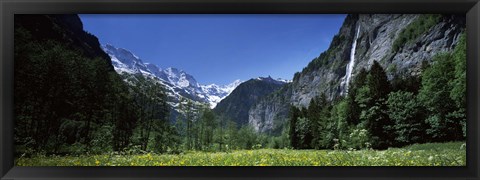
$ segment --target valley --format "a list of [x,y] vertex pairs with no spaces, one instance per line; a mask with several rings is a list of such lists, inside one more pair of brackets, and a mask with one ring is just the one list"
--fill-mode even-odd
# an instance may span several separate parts
[[415,14],[349,14],[328,44],[328,48],[291,76],[291,80],[268,76],[233,80],[228,84],[202,84],[192,75],[178,67],[169,67],[138,57],[136,53],[112,44],[101,44],[96,36],[85,31],[78,15],[22,15],[15,19],[15,72],[15,102],[16,126],[15,131],[16,165],[21,166],[466,166],[466,52],[465,17],[457,15]]

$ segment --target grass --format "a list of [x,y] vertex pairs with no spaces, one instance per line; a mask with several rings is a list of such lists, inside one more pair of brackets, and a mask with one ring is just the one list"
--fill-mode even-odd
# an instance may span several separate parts
[[453,142],[451,143],[433,143],[414,145],[402,148],[393,148],[386,150],[379,151],[375,150],[354,150],[350,151],[336,150],[301,150],[279,149],[241,150],[229,152],[217,152],[213,153],[205,152],[189,152],[182,154],[175,155],[171,154],[152,154],[152,153],[137,155],[119,155],[114,153],[101,155],[61,156],[39,156],[28,158],[23,157],[17,158],[15,162],[17,166],[466,166],[466,151],[464,142]]

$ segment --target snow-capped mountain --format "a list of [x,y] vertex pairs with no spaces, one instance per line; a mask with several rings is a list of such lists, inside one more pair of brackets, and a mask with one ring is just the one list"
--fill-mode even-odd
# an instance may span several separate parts
[[113,65],[117,73],[141,74],[147,77],[153,78],[157,78],[161,83],[165,85],[171,96],[182,96],[197,101],[209,103],[210,107],[214,108],[218,102],[219,102],[231,93],[242,81],[237,80],[227,85],[218,85],[214,84],[206,85],[202,85],[197,82],[193,76],[180,69],[171,67],[163,69],[156,65],[149,63],[145,63],[137,56],[125,49],[121,48],[117,48],[109,44],[102,45],[102,49],[110,56]]
[[117,48],[109,44],[102,46],[102,48],[110,57],[112,61],[112,64],[117,72],[126,72],[132,74],[143,73],[141,74],[151,75],[147,67],[140,58],[129,51],[125,49],[121,48]]
[[283,84],[292,82],[292,80],[287,80],[280,78],[274,79],[270,76],[266,77],[257,77],[256,79],[258,80],[270,82],[276,84]]
[[210,103],[211,106],[209,107],[213,108],[223,99],[229,95],[236,87],[242,83],[243,82],[239,80],[235,80],[235,81],[227,85],[219,86],[215,84],[206,85],[202,85],[201,87],[203,93],[204,92],[209,95],[205,96]]

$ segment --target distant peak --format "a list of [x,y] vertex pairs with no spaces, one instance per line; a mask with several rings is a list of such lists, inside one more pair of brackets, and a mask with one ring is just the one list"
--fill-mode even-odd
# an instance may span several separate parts
[[110,49],[118,49],[116,47],[111,44],[107,43],[107,44],[102,45],[103,48]]
[[259,80],[274,80],[270,75],[266,77],[259,77],[255,79]]
[[256,80],[269,82],[282,83],[288,83],[292,82],[291,80],[287,80],[280,78],[275,78],[277,79],[272,78],[270,75],[267,77],[259,77],[254,80]]

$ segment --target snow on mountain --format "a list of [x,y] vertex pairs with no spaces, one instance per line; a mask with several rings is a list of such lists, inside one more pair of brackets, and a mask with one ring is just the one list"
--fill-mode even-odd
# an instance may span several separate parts
[[266,77],[257,77],[256,80],[258,80],[270,82],[277,84],[281,84],[288,83],[292,82],[292,80],[287,80],[279,78],[275,79],[274,79],[270,76]]
[[121,48],[117,48],[109,44],[102,46],[102,49],[111,57],[112,63],[114,67],[117,72],[126,72],[132,74],[141,73],[148,76],[151,76],[152,74],[148,69],[146,65],[144,64],[140,58],[129,51],[125,49]]
[[242,83],[242,81],[240,80],[236,80],[230,84],[222,86],[219,86],[215,84],[206,85],[202,85],[201,87],[202,91],[209,95],[206,97],[210,103],[210,107],[213,109],[218,103],[232,92],[238,85]]
[[168,91],[167,94],[180,98],[179,96],[186,97],[195,101],[199,101],[209,103],[210,107],[214,108],[218,102],[219,102],[231,93],[242,81],[238,80],[235,81],[230,84],[220,86],[215,84],[205,85],[199,84],[193,76],[182,70],[171,67],[163,69],[156,65],[149,63],[145,63],[137,56],[128,50],[121,48],[117,48],[109,44],[102,45],[102,49],[111,57],[112,63],[117,73],[141,74],[147,77],[155,77],[159,79],[161,83],[165,85]]
[[285,83],[290,83],[293,81],[291,80],[287,80],[279,78],[277,78],[276,81],[279,81]]
[[163,71],[167,74],[167,76],[169,81],[175,85],[179,87],[186,88],[194,88],[194,89],[199,87],[199,85],[195,79],[192,75],[188,74],[182,70],[179,70],[175,68],[170,67]]

